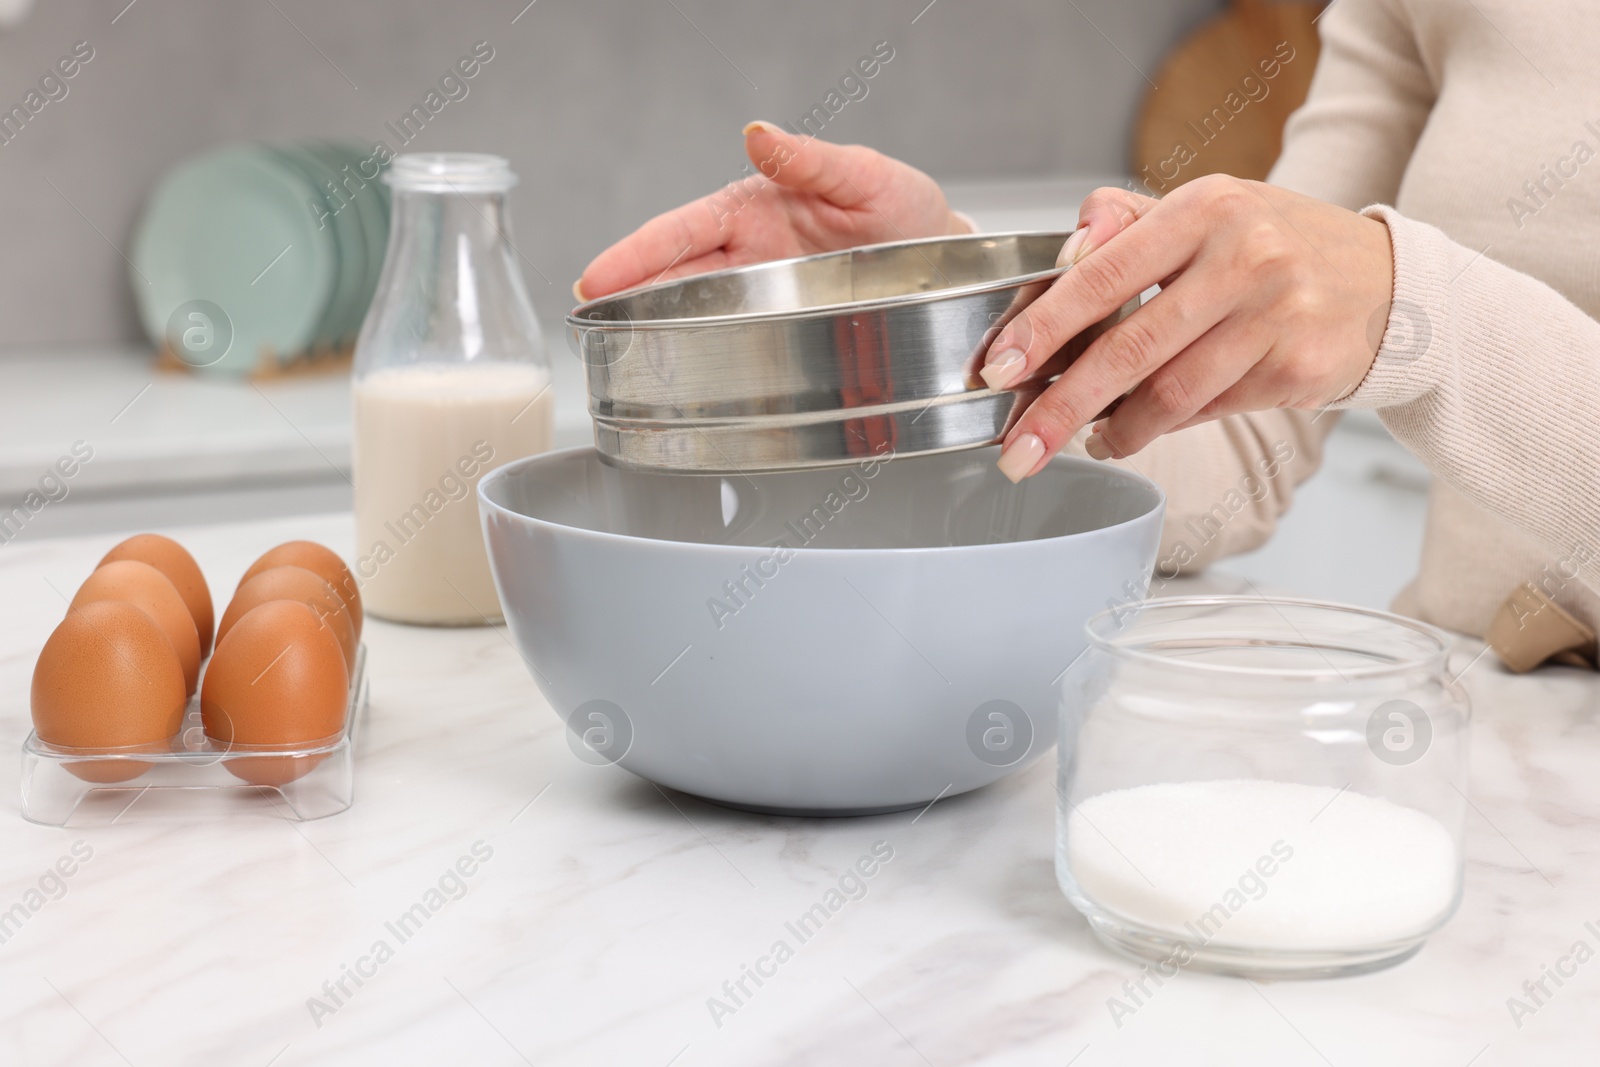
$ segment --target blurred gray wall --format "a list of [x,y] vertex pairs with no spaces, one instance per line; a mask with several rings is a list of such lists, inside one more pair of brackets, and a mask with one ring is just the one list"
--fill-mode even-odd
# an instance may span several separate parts
[[784,4],[719,0],[483,0],[134,0],[44,0],[26,23],[0,34],[0,111],[15,106],[77,41],[88,41],[95,55],[0,151],[0,347],[139,339],[123,259],[140,205],[163,169],[189,153],[228,140],[342,137],[398,143],[389,129],[480,39],[495,49],[465,98],[448,104],[407,148],[483,150],[507,155],[523,179],[513,201],[518,244],[538,269],[524,272],[547,327],[570,306],[569,284],[594,253],[650,216],[738,176],[743,160],[740,128],[752,117],[792,123],[808,112],[877,41],[889,41],[895,56],[823,132],[827,139],[870,144],[944,179],[1123,173],[1130,128],[1149,73],[1178,38],[1220,7],[1219,0],[934,0],[798,0]]

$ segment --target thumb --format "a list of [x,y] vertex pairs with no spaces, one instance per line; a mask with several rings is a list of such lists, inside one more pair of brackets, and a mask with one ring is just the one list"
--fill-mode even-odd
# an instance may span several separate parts
[[1114,187],[1102,187],[1092,192],[1080,205],[1079,227],[1064,244],[1058,257],[1057,266],[1070,266],[1080,261],[1093,250],[1102,246],[1159,203],[1156,199]]
[[750,160],[764,177],[777,184],[797,191],[811,193],[840,207],[853,207],[862,203],[880,185],[888,169],[888,158],[866,147],[836,145],[810,137],[796,136],[769,122],[753,121],[744,128],[746,152]]

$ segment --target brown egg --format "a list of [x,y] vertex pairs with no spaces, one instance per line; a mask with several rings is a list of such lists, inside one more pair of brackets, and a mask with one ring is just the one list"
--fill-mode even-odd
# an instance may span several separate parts
[[357,644],[354,628],[346,606],[331,585],[309,570],[295,566],[282,566],[261,571],[241,584],[218,624],[217,639],[221,641],[242,616],[260,604],[276,600],[292,600],[308,604],[331,630],[339,641],[348,671],[353,671]]
[[302,540],[287,542],[274,547],[257,559],[241,578],[240,586],[264,570],[280,566],[298,566],[314,572],[331,586],[347,606],[357,641],[362,633],[364,618],[360,593],[353,575],[340,557],[330,549],[318,543]]
[[[343,729],[348,699],[348,677],[343,652],[334,633],[307,604],[291,600],[273,600],[250,609],[217,642],[201,691],[202,720],[206,735],[222,745],[292,745],[329,739]],[[323,756],[293,757],[228,757],[224,764],[231,773],[255,784],[279,786],[312,770]]]
[[209,654],[213,646],[214,615],[212,598],[201,570],[191,555],[177,542],[160,534],[146,533],[126,539],[110,550],[97,566],[102,566],[117,560],[132,559],[147,563],[163,573],[172,583],[184,601],[196,626],[202,658]]
[[123,600],[141,609],[160,625],[177,655],[183,670],[186,695],[194,692],[198,681],[201,653],[197,630],[182,597],[163,573],[151,565],[131,559],[105,564],[93,572],[78,590],[71,603],[75,607],[88,603],[109,600]]
[[[183,668],[160,624],[139,608],[123,600],[104,600],[75,605],[47,641],[37,661],[32,679],[31,706],[34,725],[41,741],[69,748],[110,749],[158,744],[169,740],[180,728],[186,703]],[[148,762],[125,760],[68,763],[68,770],[87,781],[110,782],[129,780],[149,768]]]

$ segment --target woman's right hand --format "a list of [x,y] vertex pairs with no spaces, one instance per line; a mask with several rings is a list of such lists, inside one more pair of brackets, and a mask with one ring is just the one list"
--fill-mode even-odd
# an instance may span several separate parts
[[865,147],[836,145],[790,134],[767,122],[753,122],[744,129],[746,152],[758,173],[653,219],[593,259],[573,289],[580,300],[593,300],[637,285],[726,268],[883,242],[970,232],[965,220],[951,212],[937,183],[921,171]]

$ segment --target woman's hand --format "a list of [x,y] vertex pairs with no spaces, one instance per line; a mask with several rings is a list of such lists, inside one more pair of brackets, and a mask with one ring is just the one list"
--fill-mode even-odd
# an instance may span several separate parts
[[1166,432],[1236,413],[1277,408],[1321,408],[1346,395],[1362,381],[1375,357],[1392,297],[1393,263],[1387,228],[1377,220],[1269,185],[1212,175],[1190,182],[1159,201],[1116,188],[1097,189],[1080,208],[1080,227],[1063,247],[1061,262],[1075,265],[994,338],[981,374],[992,387],[1005,388],[1030,374],[1070,339],[1155,283],[1163,286],[1158,296],[1100,337],[1031,405],[1007,436],[998,466],[1013,482],[1036,472],[1087,422],[1131,389],[1113,414],[1096,424],[1085,448],[1099,459],[1130,456]]
[[573,290],[580,300],[595,299],[632,286],[719,269],[882,242],[968,232],[971,228],[951,212],[938,185],[924,173],[865,147],[837,145],[792,135],[769,123],[753,122],[744,130],[746,152],[758,173],[653,219],[591,261]]

